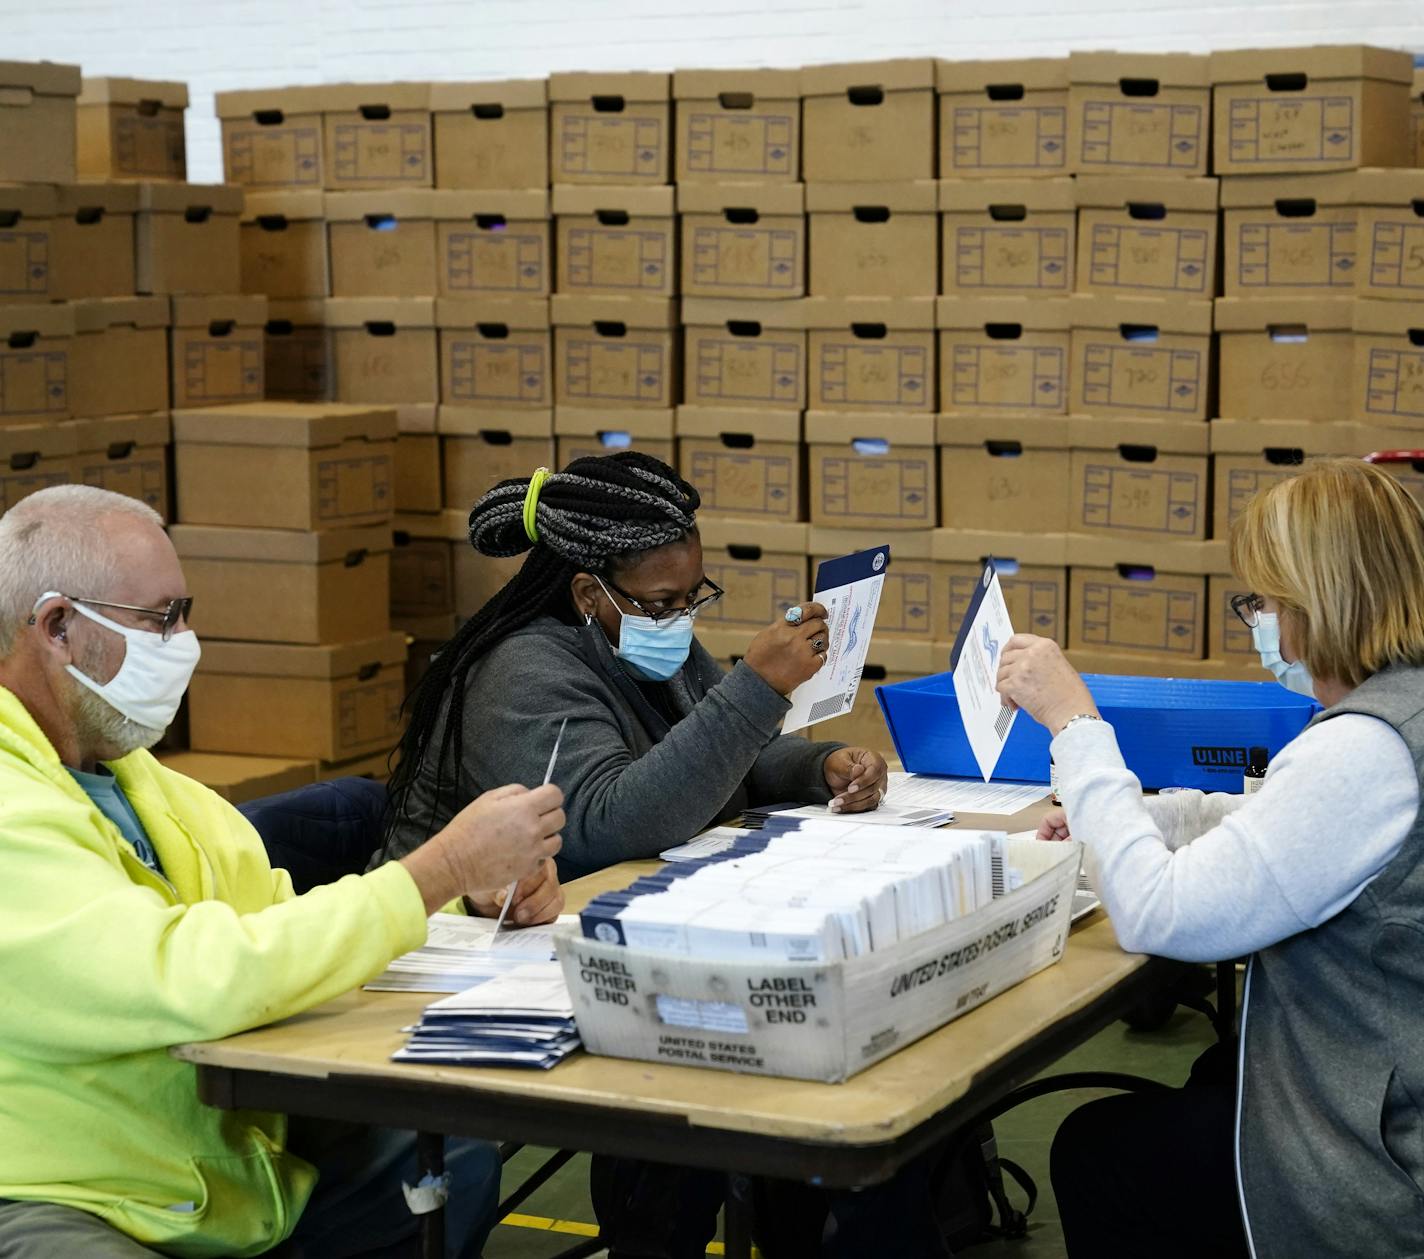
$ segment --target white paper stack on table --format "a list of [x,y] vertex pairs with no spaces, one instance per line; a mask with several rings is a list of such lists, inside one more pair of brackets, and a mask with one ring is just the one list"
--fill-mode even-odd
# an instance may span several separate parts
[[889,801],[888,796],[877,809],[862,813],[834,813],[825,805],[779,804],[746,809],[740,822],[745,829],[796,829],[804,822],[852,823],[897,827],[915,826],[932,828],[942,826],[954,820],[954,813],[950,810],[930,806],[912,805]]
[[[504,975],[527,962],[550,962],[554,956],[554,928],[556,924],[498,931],[494,920],[473,916],[439,913],[430,916],[427,944],[394,960],[386,971],[365,986],[368,990],[458,993],[478,984]],[[559,919],[558,923],[573,923],[578,920],[572,914]]]

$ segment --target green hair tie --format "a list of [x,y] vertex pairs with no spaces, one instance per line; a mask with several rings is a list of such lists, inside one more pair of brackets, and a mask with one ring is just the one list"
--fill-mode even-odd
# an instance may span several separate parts
[[542,488],[551,475],[550,469],[541,466],[532,474],[525,498],[523,509],[523,521],[526,534],[532,543],[538,543],[539,537],[536,521],[536,512],[538,501]]

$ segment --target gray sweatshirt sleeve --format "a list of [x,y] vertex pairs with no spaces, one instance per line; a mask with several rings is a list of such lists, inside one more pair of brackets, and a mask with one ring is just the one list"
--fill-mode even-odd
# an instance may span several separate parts
[[636,760],[626,743],[605,682],[564,642],[542,636],[526,636],[501,643],[483,665],[465,706],[465,756],[485,788],[511,782],[534,786],[540,782],[561,721],[568,718],[554,780],[565,791],[567,819],[563,855],[573,865],[597,869],[627,859],[647,858],[694,837],[717,818],[774,739],[789,704],[744,663],[722,678],[661,741]]

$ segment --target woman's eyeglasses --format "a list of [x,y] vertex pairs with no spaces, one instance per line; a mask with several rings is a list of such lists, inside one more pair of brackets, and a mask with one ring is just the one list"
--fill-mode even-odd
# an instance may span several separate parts
[[1264,600],[1260,595],[1253,593],[1245,593],[1233,597],[1228,605],[1247,628],[1256,628],[1259,624],[1260,613],[1264,610]]
[[604,578],[606,585],[633,606],[636,611],[658,624],[684,616],[695,619],[700,612],[723,597],[726,591],[706,577],[693,592],[685,606],[673,608],[661,608],[640,600],[626,592],[609,578]]

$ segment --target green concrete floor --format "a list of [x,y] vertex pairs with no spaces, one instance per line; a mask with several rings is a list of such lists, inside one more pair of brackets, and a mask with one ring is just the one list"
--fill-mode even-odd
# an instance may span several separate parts
[[[1055,1094],[1027,1103],[995,1123],[1001,1154],[1025,1167],[1038,1183],[1040,1196],[1026,1241],[982,1245],[967,1253],[987,1259],[1002,1253],[1015,1259],[1062,1259],[1062,1236],[1048,1174],[1048,1151],[1057,1126],[1070,1110],[1099,1093],[1085,1092]],[[1137,1033],[1117,1022],[1056,1064],[1050,1072],[1095,1070],[1132,1073],[1176,1085],[1184,1081],[1194,1059],[1215,1039],[1206,1017],[1180,1008],[1163,1029],[1149,1033]],[[549,1221],[590,1225],[594,1219],[587,1195],[587,1158],[580,1155],[520,1208],[527,1226],[500,1225],[484,1251],[488,1259],[548,1259],[578,1242],[577,1232],[548,1229]],[[506,1194],[542,1161],[542,1151],[524,1150],[505,1169]]]

